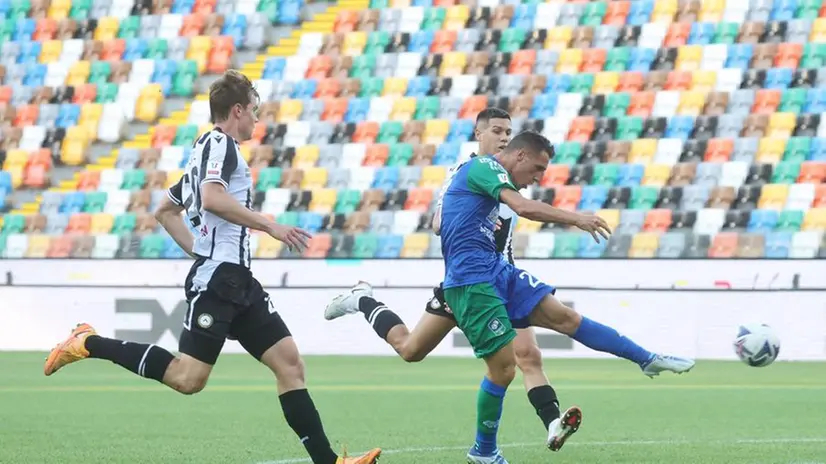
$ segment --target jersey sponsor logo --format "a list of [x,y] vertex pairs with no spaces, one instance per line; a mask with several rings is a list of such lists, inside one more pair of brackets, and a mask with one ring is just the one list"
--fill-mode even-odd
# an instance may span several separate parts
[[509,181],[508,176],[506,173],[502,173],[498,175],[498,178],[501,183],[509,184],[510,183]]
[[493,334],[497,336],[501,335],[505,333],[505,327],[499,319],[492,319],[488,324],[488,328]]

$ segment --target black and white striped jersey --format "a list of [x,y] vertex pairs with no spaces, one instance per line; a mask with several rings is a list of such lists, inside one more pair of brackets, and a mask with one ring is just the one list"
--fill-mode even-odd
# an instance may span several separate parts
[[217,128],[201,135],[195,143],[181,179],[168,190],[168,196],[176,204],[184,207],[186,216],[193,228],[197,230],[192,253],[217,262],[226,262],[250,268],[250,232],[247,228],[227,221],[203,209],[200,188],[204,183],[215,182],[222,184],[230,195],[247,208],[251,210],[253,184],[250,169],[241,155],[237,141]]

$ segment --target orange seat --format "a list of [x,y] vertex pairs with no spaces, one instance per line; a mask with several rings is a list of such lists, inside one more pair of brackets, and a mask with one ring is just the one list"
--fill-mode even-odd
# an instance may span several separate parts
[[664,86],[664,90],[686,91],[691,89],[693,82],[693,74],[689,71],[672,71],[668,73],[668,75]]
[[217,0],[195,0],[192,11],[192,13],[205,14],[211,14],[215,12]]
[[592,116],[580,116],[573,119],[570,124],[567,139],[570,141],[584,143],[590,141],[591,135],[595,128],[595,118]]
[[782,91],[778,89],[759,89],[756,93],[752,109],[752,114],[772,114],[776,112],[782,97]]
[[234,51],[234,39],[230,36],[221,36],[212,38],[212,47],[209,52],[206,67],[207,71],[214,74],[219,74],[224,72],[230,67],[231,61]]
[[325,104],[324,109],[321,116],[322,120],[337,123],[342,122],[347,111],[348,102],[348,98],[329,98],[324,100]]
[[732,139],[715,138],[708,141],[704,159],[708,162],[726,162],[730,160],[734,149],[734,140]]
[[550,164],[546,170],[540,182],[541,187],[562,186],[566,185],[570,175],[570,166],[566,164]]
[[648,117],[651,115],[656,97],[656,92],[650,91],[645,91],[641,92],[636,92],[631,95],[631,99],[627,111],[627,115],[631,116]]
[[122,57],[125,50],[125,39],[111,39],[103,42],[103,48],[100,59],[104,61],[120,61]]
[[788,68],[797,69],[803,53],[803,43],[782,43],[778,45],[777,53],[774,59],[774,66],[778,68]]
[[73,87],[75,90],[72,103],[76,104],[81,104],[92,103],[96,100],[97,94],[97,85],[88,83]]
[[320,55],[312,58],[309,63],[306,73],[306,78],[311,79],[323,79],[329,77],[333,64],[332,56]]
[[91,223],[92,215],[88,213],[75,213],[70,216],[68,225],[66,231],[68,233],[79,233],[84,234],[89,232],[91,228]]
[[536,61],[536,50],[518,50],[513,53],[509,67],[509,74],[522,75],[528,75],[532,74],[534,65]]
[[433,190],[428,188],[413,188],[408,191],[408,196],[404,206],[404,210],[418,211],[423,213],[427,212],[433,199]]
[[799,176],[797,180],[798,183],[807,183],[820,184],[826,182],[826,162],[815,162],[802,162]]
[[341,83],[338,79],[334,78],[325,78],[318,82],[314,96],[316,98],[337,98],[341,91]]
[[152,135],[152,148],[162,148],[167,146],[171,146],[175,138],[177,129],[175,126],[165,125],[158,125],[154,127],[154,132]]
[[662,45],[664,47],[679,47],[684,45],[687,43],[690,33],[691,27],[691,23],[684,23],[672,23],[669,28]]
[[565,186],[555,187],[555,194],[553,202],[554,207],[566,210],[575,211],[581,199],[582,193],[582,186],[576,185],[574,186]]
[[205,24],[205,15],[201,14],[190,14],[185,16],[184,16],[180,32],[180,37],[193,37],[202,35]]
[[356,10],[341,10],[336,18],[334,25],[334,32],[339,33],[346,33],[355,31],[360,18],[360,12]]
[[712,258],[733,258],[738,246],[738,234],[735,232],[719,232],[714,238],[711,246],[708,252],[708,256]]
[[46,256],[49,258],[69,258],[72,250],[74,241],[72,236],[68,235],[63,235],[61,236],[53,237],[50,242]]
[[430,48],[431,53],[438,54],[447,53],[453,51],[458,36],[458,32],[454,30],[439,30],[435,32],[433,41]]
[[479,113],[487,107],[488,101],[488,97],[485,95],[474,95],[466,99],[461,108],[459,114],[459,119],[464,119],[475,120]]
[[39,20],[36,24],[34,33],[32,37],[34,41],[44,42],[55,39],[58,27],[57,20],[52,18],[45,18]]
[[22,127],[35,125],[37,121],[39,113],[39,105],[27,104],[29,105],[24,105],[18,106],[14,119],[13,124],[16,127]]
[[607,50],[599,48],[593,48],[584,50],[582,59],[581,72],[588,73],[595,73],[600,72],[603,70],[607,57]]
[[606,12],[603,18],[603,25],[611,25],[621,27],[626,25],[626,21],[630,10],[631,1],[622,0],[614,1],[607,2],[607,7]]
[[647,232],[666,232],[672,224],[672,211],[668,209],[651,209],[646,215],[643,230]]
[[386,165],[389,154],[389,146],[386,144],[373,144],[369,146],[368,145],[363,162],[363,166],[369,166],[382,167]]
[[8,86],[0,86],[0,104],[7,104],[11,101],[12,95],[12,87]]
[[826,184],[820,184],[815,186],[815,194],[813,202],[812,207],[821,208],[826,207]]
[[363,121],[358,124],[352,138],[352,142],[356,143],[371,144],[375,143],[380,127],[379,123],[374,121]]
[[628,71],[620,74],[616,92],[628,92],[632,93],[641,91],[644,84],[644,76],[642,72],[638,71]]
[[78,178],[77,190],[82,191],[97,191],[100,181],[100,171],[81,171]]
[[328,233],[318,233],[311,238],[307,248],[302,252],[302,257],[307,258],[326,258],[332,245],[332,236]]

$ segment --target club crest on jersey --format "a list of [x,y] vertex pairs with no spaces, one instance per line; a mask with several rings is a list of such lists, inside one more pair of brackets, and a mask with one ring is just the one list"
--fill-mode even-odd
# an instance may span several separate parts
[[208,164],[207,169],[207,174],[212,175],[218,175],[220,174],[220,170],[221,164],[219,161],[213,161]]
[[197,321],[198,325],[203,328],[207,329],[212,326],[213,322],[213,317],[209,314],[205,313],[198,316]]
[[495,335],[501,335],[505,332],[505,328],[501,321],[497,319],[492,319],[488,324],[489,330]]

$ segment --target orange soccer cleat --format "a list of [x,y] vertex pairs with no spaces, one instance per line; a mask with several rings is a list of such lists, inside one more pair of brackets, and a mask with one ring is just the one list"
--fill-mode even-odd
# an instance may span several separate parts
[[77,326],[66,340],[56,346],[48,355],[44,368],[44,375],[49,376],[64,366],[88,357],[89,353],[85,346],[85,341],[88,336],[97,334],[92,326],[83,322]]
[[336,464],[372,464],[376,463],[381,453],[381,448],[376,448],[359,457],[347,457],[346,451],[343,456],[337,459]]

